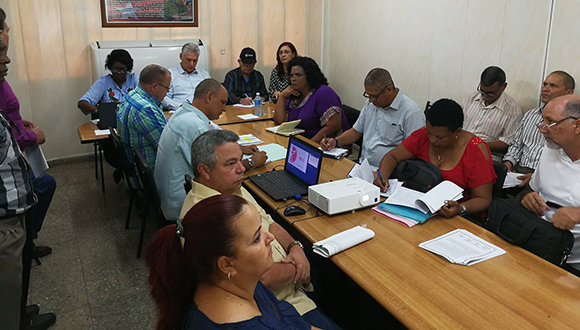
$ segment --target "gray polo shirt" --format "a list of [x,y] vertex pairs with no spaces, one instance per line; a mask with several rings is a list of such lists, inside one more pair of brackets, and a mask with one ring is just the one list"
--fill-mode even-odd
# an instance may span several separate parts
[[363,134],[363,143],[360,161],[367,159],[371,165],[378,166],[383,156],[389,151],[400,144],[403,140],[409,136],[417,129],[425,126],[425,117],[423,112],[415,102],[398,91],[397,95],[389,107],[385,108],[381,108],[377,107],[367,100],[358,119],[352,128],[358,132]]

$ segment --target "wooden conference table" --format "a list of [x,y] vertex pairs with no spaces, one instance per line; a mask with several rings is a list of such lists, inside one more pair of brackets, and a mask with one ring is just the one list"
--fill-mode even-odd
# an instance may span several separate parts
[[[89,121],[79,126],[78,133],[81,144],[87,144],[92,143],[94,147],[95,165],[95,177],[99,179],[99,161],[100,163],[100,167],[102,191],[105,192],[105,183],[103,173],[103,158],[102,149],[99,143],[101,141],[107,140],[110,135],[106,134],[97,135],[96,131],[100,129],[93,122]],[[241,108],[230,105],[226,105],[226,111],[216,120],[213,122],[219,125],[226,125],[238,123],[267,120],[271,120],[273,117],[275,105],[270,102],[266,102],[262,107],[263,115],[257,118],[244,119],[237,117],[240,115],[244,115],[253,114],[254,108]],[[168,119],[173,115],[169,112],[164,112],[165,117]]]
[[[408,228],[373,212],[369,208],[346,214],[331,216],[318,214],[313,210],[300,217],[284,217],[282,212],[286,204],[273,201],[247,179],[243,184],[253,192],[309,240],[315,242],[357,225],[365,224],[377,234],[370,240],[329,258],[402,323],[409,328],[515,328],[519,329],[538,328],[578,328],[580,324],[580,278],[569,273],[520,248],[507,243],[492,233],[460,217],[431,219],[423,224]],[[453,265],[444,259],[418,247],[419,243],[456,229],[462,228],[506,250],[507,254],[470,266]],[[241,124],[235,124],[224,127],[240,134],[254,134],[266,143],[276,143],[286,146],[288,138],[266,132],[264,127],[273,126],[272,122],[264,121]],[[336,160],[324,158],[320,182],[344,178],[353,164],[349,159]],[[247,173],[251,175],[269,170],[284,163],[282,159]]]

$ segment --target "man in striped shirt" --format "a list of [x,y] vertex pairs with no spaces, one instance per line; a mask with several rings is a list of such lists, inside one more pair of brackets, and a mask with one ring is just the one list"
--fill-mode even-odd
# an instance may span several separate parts
[[542,121],[542,113],[545,105],[553,99],[560,96],[568,94],[573,94],[575,86],[574,78],[569,74],[563,71],[554,71],[545,78],[541,92],[541,97],[542,105],[537,108],[531,109],[525,113],[503,159],[505,164],[509,171],[526,174],[519,178],[523,180],[520,186],[525,186],[530,179],[533,172],[538,164],[545,141],[543,136],[538,129],[536,125]]
[[463,105],[465,117],[463,129],[472,133],[486,141],[492,153],[494,160],[501,161],[503,155],[506,151],[514,135],[522,115],[519,105],[508,94],[503,92],[507,86],[505,73],[501,68],[494,66],[490,66],[483,71],[481,75],[481,79],[476,93],[470,95],[464,100]]

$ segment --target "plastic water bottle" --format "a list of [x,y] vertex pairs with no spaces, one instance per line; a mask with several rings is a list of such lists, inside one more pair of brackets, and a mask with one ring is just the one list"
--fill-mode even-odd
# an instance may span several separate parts
[[258,116],[262,116],[263,115],[262,108],[262,102],[259,91],[256,95],[254,102],[254,115]]

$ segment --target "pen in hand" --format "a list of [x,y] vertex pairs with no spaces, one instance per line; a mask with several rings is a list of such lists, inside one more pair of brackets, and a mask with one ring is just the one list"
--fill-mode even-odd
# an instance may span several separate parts
[[385,185],[384,181],[382,177],[379,169],[377,169],[377,174],[380,181],[383,186]]

